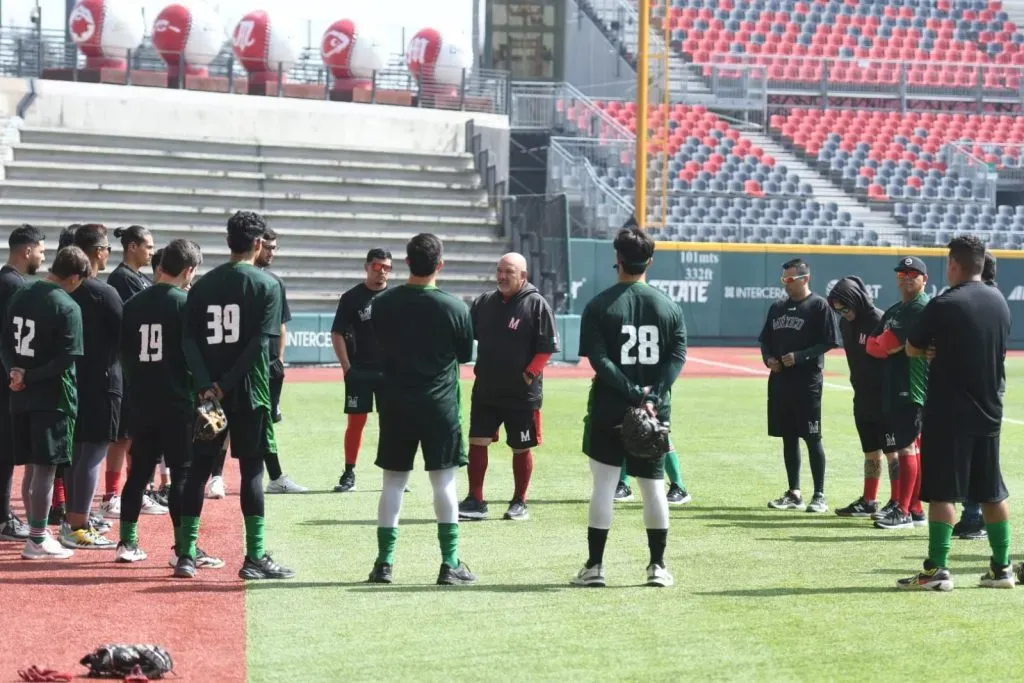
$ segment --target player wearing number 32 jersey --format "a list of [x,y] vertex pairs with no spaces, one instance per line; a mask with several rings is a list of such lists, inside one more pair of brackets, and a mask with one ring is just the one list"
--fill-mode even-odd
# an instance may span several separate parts
[[572,582],[580,586],[605,586],[602,562],[621,467],[624,461],[627,473],[636,478],[642,493],[650,556],[646,583],[655,586],[670,586],[674,580],[663,563],[669,521],[667,500],[663,482],[665,456],[642,460],[627,453],[617,428],[628,408],[643,406],[657,414],[659,420],[668,424],[671,414],[671,388],[682,370],[686,355],[686,332],[681,309],[660,291],[647,285],[644,277],[653,257],[654,241],[636,226],[622,229],[614,240],[620,282],[597,295],[586,307],[581,318],[580,357],[586,356],[595,372],[584,421],[583,452],[589,456],[593,482],[588,531],[589,559]]
[[[200,396],[212,394],[221,400],[231,433],[231,455],[239,460],[241,475],[240,497],[246,532],[246,559],[238,575],[244,579],[281,579],[294,577],[294,572],[275,563],[264,549],[264,518],[263,465],[266,455],[276,453],[270,399],[268,343],[277,343],[281,328],[281,289],[277,282],[255,267],[267,228],[262,216],[253,212],[239,211],[228,220],[227,239],[232,259],[201,277],[189,292],[186,311],[186,344],[194,346],[195,363],[191,369]],[[199,523],[207,481],[227,433],[222,432],[216,439],[197,442],[183,500],[181,547],[176,576],[194,577]]]

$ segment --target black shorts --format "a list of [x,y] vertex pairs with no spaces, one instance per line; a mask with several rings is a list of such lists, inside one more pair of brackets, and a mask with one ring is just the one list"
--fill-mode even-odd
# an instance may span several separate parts
[[1008,498],[1008,493],[1000,469],[999,436],[977,436],[958,432],[954,426],[941,422],[935,426],[925,422],[921,437],[921,500],[927,502],[962,502],[966,499],[978,503],[996,503]]
[[885,415],[886,428],[885,435],[885,452],[890,453],[910,448],[921,433],[921,407],[914,404],[900,408]]
[[821,427],[821,410],[822,386],[820,382],[803,383],[778,379],[773,375],[769,379],[767,409],[768,427],[768,436],[776,437],[820,438],[822,434]]
[[15,465],[66,466],[71,464],[75,419],[64,413],[57,411],[34,411],[12,415],[12,445],[15,452]]
[[185,468],[191,464],[193,453],[194,419],[191,415],[166,415],[159,419],[153,419],[132,425],[133,434],[130,452],[133,458],[145,459],[146,462],[157,463],[162,457],[169,468]]
[[279,415],[280,398],[282,393],[285,374],[283,362],[279,359],[275,359],[270,362],[269,369],[269,378],[271,413],[273,417]]
[[345,404],[344,413],[349,414],[367,414],[374,411],[374,401],[384,374],[377,370],[360,368],[353,366],[345,376]]
[[855,424],[859,437],[863,454],[879,451],[892,452],[886,445],[886,432],[885,423],[880,415],[854,411]]
[[[606,465],[618,468],[625,466],[628,476],[663,481],[665,474],[665,456],[649,459],[635,457],[626,450],[622,442],[621,436],[615,425],[599,420],[592,420],[588,414],[584,419],[584,424],[582,450],[584,454],[596,461]],[[658,416],[664,419],[668,416]]]
[[405,472],[413,469],[417,450],[421,448],[425,471],[443,470],[467,465],[468,459],[460,419],[440,419],[432,422],[416,415],[407,415],[400,411],[385,410],[379,414],[379,433],[376,466],[386,470]]
[[121,396],[114,394],[106,394],[100,397],[79,396],[79,412],[75,421],[74,438],[74,443],[93,443],[116,442],[119,437],[122,400]]
[[269,455],[277,453],[277,449],[273,424],[269,409],[261,408],[244,410],[230,409],[224,407],[227,420],[227,427],[216,439],[205,441],[195,441],[193,451],[195,460],[216,460],[222,451],[229,432],[231,437],[230,448],[231,457],[238,459],[256,459],[263,460]]
[[469,435],[471,439],[478,438],[490,438],[494,443],[499,440],[499,427],[504,425],[507,446],[516,450],[523,450],[538,447],[542,442],[541,415],[540,410],[532,408],[518,409],[501,408],[474,400],[471,407]]
[[4,409],[0,411],[0,464],[7,465],[13,465],[15,462],[15,455],[13,443],[13,429],[11,415],[8,408],[9,402],[3,404]]

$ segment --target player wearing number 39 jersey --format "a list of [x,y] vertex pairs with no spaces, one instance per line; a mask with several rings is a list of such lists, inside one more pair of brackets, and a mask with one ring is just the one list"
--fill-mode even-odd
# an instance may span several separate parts
[[591,386],[584,425],[583,452],[589,456],[593,480],[588,533],[589,559],[572,582],[581,586],[605,586],[602,562],[604,547],[611,524],[615,492],[623,462],[628,474],[636,478],[642,492],[650,555],[646,583],[655,586],[669,586],[674,582],[663,561],[669,523],[667,499],[663,483],[665,456],[643,460],[627,453],[617,428],[629,408],[644,406],[666,424],[671,418],[671,389],[682,369],[686,355],[686,332],[681,309],[660,291],[647,285],[644,277],[653,257],[654,241],[636,226],[622,229],[614,240],[620,282],[597,295],[585,308],[581,320],[579,355],[587,357],[596,375]]
[[[263,218],[254,212],[238,211],[227,221],[227,240],[232,259],[200,278],[189,291],[186,310],[185,342],[196,358],[191,370],[200,396],[213,396],[222,400],[231,436],[231,455],[239,460],[241,475],[240,497],[246,532],[246,559],[239,573],[243,579],[278,579],[294,577],[294,572],[275,563],[264,550],[264,519],[263,464],[266,456],[276,452],[271,414],[268,343],[276,343],[281,329],[281,289],[277,282],[255,267],[267,228]],[[204,501],[205,486],[227,433],[222,432],[218,438],[194,444],[194,461],[187,478],[182,509],[181,546],[175,575],[184,578],[194,577],[200,514]]]

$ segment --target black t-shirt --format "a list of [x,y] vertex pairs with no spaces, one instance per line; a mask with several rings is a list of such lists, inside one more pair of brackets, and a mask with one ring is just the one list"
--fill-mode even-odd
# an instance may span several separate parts
[[[14,268],[8,265],[4,265],[0,270],[0,321],[7,321],[7,311],[10,301],[14,294],[22,288],[25,284],[23,276]],[[0,396],[6,396],[9,392],[9,383],[5,381],[0,381]],[[4,376],[8,374],[5,371]]]
[[369,288],[363,282],[347,291],[341,296],[332,325],[332,333],[342,335],[345,339],[349,360],[353,365],[362,368],[378,368],[381,362],[379,348],[371,319],[373,300],[385,290],[376,291]]
[[[281,300],[281,319],[280,324],[285,325],[292,319],[287,299],[285,284],[279,276],[268,269],[263,269],[264,272],[277,282],[280,288]],[[269,358],[272,362],[276,360],[280,357],[280,350],[279,341],[272,341],[269,346]]]
[[111,286],[96,278],[90,276],[70,296],[80,306],[84,336],[84,354],[77,362],[77,374],[80,401],[104,400],[107,394],[122,395],[122,372],[119,359],[123,304],[118,292]]
[[796,364],[791,367],[782,366],[782,372],[772,374],[772,378],[781,378],[785,380],[822,382],[821,374],[824,364],[824,352],[837,347],[840,339],[837,316],[824,297],[812,293],[798,303],[789,298],[773,303],[758,339],[765,354],[781,361],[782,356],[791,353],[796,354]]
[[134,270],[122,262],[110,274],[107,279],[107,283],[115,289],[123,302],[152,285],[152,281],[145,275],[140,272]]
[[922,350],[933,344],[937,352],[930,365],[929,382],[924,408],[925,419],[944,422],[967,434],[986,436],[997,435],[1000,431],[1003,412],[1002,389],[1005,385],[1005,358],[1011,323],[1011,315],[1004,297],[994,288],[977,281],[964,283],[948,290],[929,302],[908,338],[910,345]]
[[476,363],[474,369],[476,380],[473,387],[473,400],[494,406],[524,409],[541,408],[543,375],[539,376],[528,385],[522,374],[537,353],[552,354],[558,350],[557,336],[553,314],[546,300],[533,285],[526,283],[521,290],[508,300],[497,290],[483,294],[474,301],[471,310],[474,335],[478,342]]

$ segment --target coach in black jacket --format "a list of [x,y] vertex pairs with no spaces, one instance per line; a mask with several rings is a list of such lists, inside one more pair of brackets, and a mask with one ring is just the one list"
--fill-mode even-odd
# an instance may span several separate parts
[[[884,362],[869,355],[865,349],[866,341],[875,331],[883,316],[883,311],[876,307],[861,277],[851,276],[839,280],[828,294],[828,302],[840,315],[840,327],[850,374],[850,382],[855,392],[853,401],[855,422],[865,457],[863,495],[850,505],[836,511],[837,515],[847,517],[868,517],[876,515],[887,506],[880,508],[877,497],[885,448],[885,424],[881,411],[884,386]],[[890,504],[897,499],[899,468],[895,453],[886,453],[891,489]]]
[[550,306],[536,288],[527,281],[527,262],[521,254],[511,253],[502,257],[497,266],[497,290],[483,294],[474,301],[471,311],[475,339],[478,343],[470,422],[469,495],[460,505],[460,519],[484,519],[487,515],[487,504],[483,494],[483,484],[487,466],[487,446],[498,439],[498,428],[504,424],[507,445],[513,450],[514,495],[503,518],[520,521],[528,519],[525,500],[532,472],[532,449],[541,444],[542,371],[551,356],[558,348],[554,318]]

